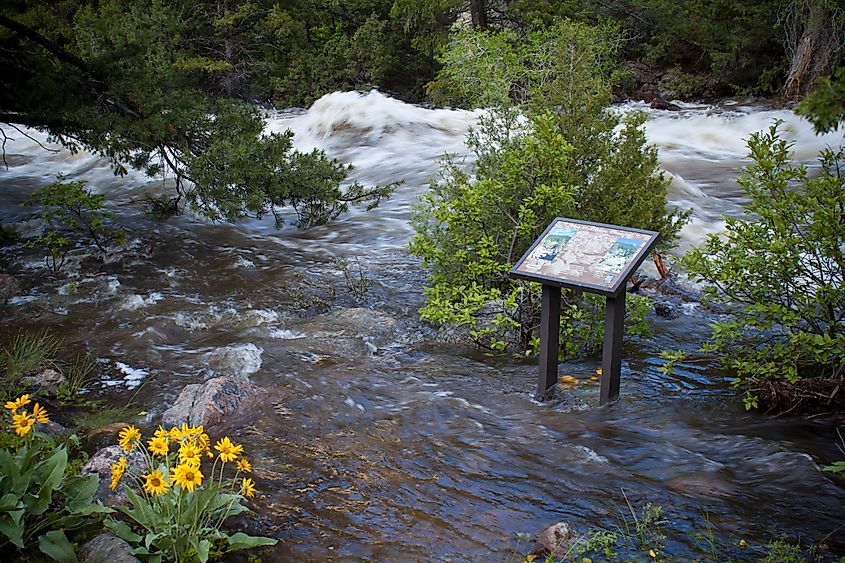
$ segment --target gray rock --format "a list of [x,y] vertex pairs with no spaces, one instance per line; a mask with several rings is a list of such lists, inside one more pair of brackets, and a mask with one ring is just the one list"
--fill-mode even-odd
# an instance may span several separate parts
[[100,534],[85,544],[82,548],[80,555],[80,560],[84,563],[140,563],[140,560],[132,554],[132,548],[129,543],[122,539],[109,534]]
[[45,423],[36,423],[35,430],[42,432],[56,438],[64,434],[68,433],[68,429],[62,425],[54,421],[50,421]]
[[57,370],[51,367],[45,367],[38,373],[31,376],[24,377],[23,381],[29,384],[35,390],[41,390],[52,394],[56,393],[59,385],[65,381],[65,376]]
[[532,549],[531,554],[538,557],[545,557],[552,555],[557,559],[567,557],[572,546],[573,542],[577,541],[577,535],[570,529],[569,525],[563,522],[560,522],[546,528],[536,536],[534,546]]
[[682,108],[676,104],[670,102],[664,98],[659,97],[655,97],[650,104],[650,108],[655,109],[673,111],[680,111]]
[[22,287],[16,278],[11,275],[3,273],[0,273],[0,299],[5,305],[11,298],[21,294],[22,292]]
[[127,457],[127,471],[137,474],[144,469],[144,458],[138,449],[130,453],[125,453],[118,445],[112,445],[96,452],[83,467],[80,473],[84,475],[97,475],[100,481],[95,497],[99,501],[108,506],[127,504],[124,484],[126,480],[125,476],[114,492],[109,487],[111,481],[111,465],[118,462],[121,456]]
[[180,425],[185,422],[191,425],[203,425],[206,429],[220,423],[231,415],[238,413],[243,414],[258,403],[264,394],[263,390],[244,378],[223,376],[211,379],[202,384],[190,384],[183,389],[173,406],[166,410],[162,415],[162,424],[167,427]]

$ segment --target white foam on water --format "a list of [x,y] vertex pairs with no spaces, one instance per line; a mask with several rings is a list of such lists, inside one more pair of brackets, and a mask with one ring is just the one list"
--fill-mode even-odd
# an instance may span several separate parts
[[267,335],[271,338],[283,340],[293,340],[305,338],[308,336],[304,333],[303,333],[286,329],[274,328],[270,329]]
[[131,294],[126,297],[120,308],[124,310],[135,310],[147,307],[156,303],[164,299],[164,295],[158,292],[153,292],[146,296],[142,296],[137,294]]
[[234,267],[238,269],[242,268],[253,269],[256,267],[255,263],[239,255],[234,263]]
[[[122,362],[115,362],[116,368],[124,374],[124,378],[118,382],[123,384],[130,389],[134,389],[138,387],[145,378],[149,376],[149,372],[150,371],[138,368],[134,368]],[[108,381],[103,382],[109,385]]]

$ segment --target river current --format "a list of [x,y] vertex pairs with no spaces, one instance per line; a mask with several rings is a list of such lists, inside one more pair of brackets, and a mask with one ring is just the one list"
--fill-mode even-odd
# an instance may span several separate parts
[[[103,265],[80,251],[70,258],[64,277],[49,276],[41,256],[16,245],[2,247],[0,267],[22,279],[25,291],[0,310],[0,332],[5,338],[22,330],[46,328],[63,338],[67,349],[91,348],[97,356],[101,379],[89,392],[119,406],[129,401],[154,424],[184,386],[221,374],[245,375],[270,393],[258,409],[219,428],[243,441],[252,458],[260,497],[246,527],[281,539],[269,560],[517,560],[529,547],[522,535],[563,520],[579,530],[620,528],[629,503],[637,509],[649,502],[664,508],[665,554],[682,561],[711,552],[711,540],[726,558],[753,559],[780,535],[807,544],[824,540],[831,553],[844,554],[845,489],[820,467],[845,456],[839,449],[835,420],[771,417],[745,412],[728,387],[728,377],[714,365],[682,364],[673,376],[659,373],[661,349],[695,349],[715,317],[692,304],[676,304],[673,318],[653,317],[654,338],[626,340],[620,402],[597,409],[598,387],[587,380],[568,392],[573,399],[539,403],[533,399],[536,365],[529,360],[486,356],[474,350],[436,341],[435,332],[418,320],[426,274],[407,250],[412,210],[446,153],[468,156],[462,140],[478,113],[410,106],[378,92],[328,94],[309,109],[274,113],[267,118],[269,131],[293,130],[298,149],[318,148],[354,167],[350,178],[368,185],[403,180],[394,197],[373,211],[355,210],[327,226],[277,231],[268,219],[216,225],[188,215],[158,222],[143,213],[144,195],[162,189],[162,181],[137,174],[115,178],[105,158],[55,149],[40,132],[28,131],[39,143],[15,132],[6,147],[8,167],[0,170],[0,224],[30,236],[38,230],[37,212],[19,205],[34,190],[62,174],[104,194],[129,238],[128,249]],[[670,205],[693,209],[693,220],[683,231],[681,249],[722,228],[722,215],[740,215],[743,198],[735,180],[746,160],[745,138],[779,120],[800,161],[812,167],[819,148],[842,141],[841,133],[819,137],[793,112],[729,103],[716,106],[684,104],[679,112],[651,110],[644,104],[619,105],[618,111],[648,110],[647,137],[658,147],[661,165],[672,177]],[[565,365],[560,374],[592,375],[600,359],[588,358]],[[370,287],[361,298],[361,276]]]

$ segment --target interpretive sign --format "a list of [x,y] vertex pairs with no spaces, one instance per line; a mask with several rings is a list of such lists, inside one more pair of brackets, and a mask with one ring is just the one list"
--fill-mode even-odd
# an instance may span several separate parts
[[618,397],[621,372],[621,351],[625,311],[625,284],[636,269],[649,254],[659,235],[655,232],[557,217],[510,271],[511,276],[543,283],[540,334],[540,355],[538,395],[542,398],[557,381],[561,287],[593,292],[606,296],[605,330],[603,347],[600,404],[604,404]]
[[516,277],[609,295],[615,295],[647,255],[656,240],[658,234],[654,232],[561,218],[556,218],[512,269],[511,274]]

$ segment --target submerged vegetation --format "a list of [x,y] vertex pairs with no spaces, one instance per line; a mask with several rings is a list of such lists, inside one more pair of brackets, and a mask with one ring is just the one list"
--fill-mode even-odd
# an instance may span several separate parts
[[845,235],[845,149],[827,149],[820,157],[820,175],[811,178],[806,167],[792,164],[790,145],[779,137],[777,124],[767,132],[752,135],[748,142],[753,163],[746,168],[739,182],[751,201],[745,206],[747,219],[728,218],[724,236],[711,235],[705,244],[684,255],[683,262],[692,277],[709,283],[705,296],[733,307],[731,320],[717,323],[704,351],[716,353],[735,376],[734,385],[745,393],[745,404],[781,411],[839,411],[845,403],[839,392],[845,370]]
[[[431,272],[426,306],[420,311],[423,318],[441,324],[469,325],[475,341],[494,350],[523,349],[535,338],[540,312],[539,285],[511,279],[507,273],[554,217],[561,216],[659,231],[665,248],[671,246],[687,214],[666,209],[667,181],[659,171],[656,150],[648,146],[641,127],[645,118],[641,114],[623,118],[609,110],[614,73],[617,30],[567,23],[521,35],[509,32],[479,32],[464,28],[454,35],[444,54],[439,86],[455,100],[491,109],[470,134],[467,143],[478,159],[469,173],[456,161],[447,159],[441,171],[442,179],[432,184],[413,223],[417,232],[410,248],[421,257]],[[565,291],[561,339],[565,353],[594,350],[601,345],[601,303]],[[631,321],[642,328],[642,316]]]

